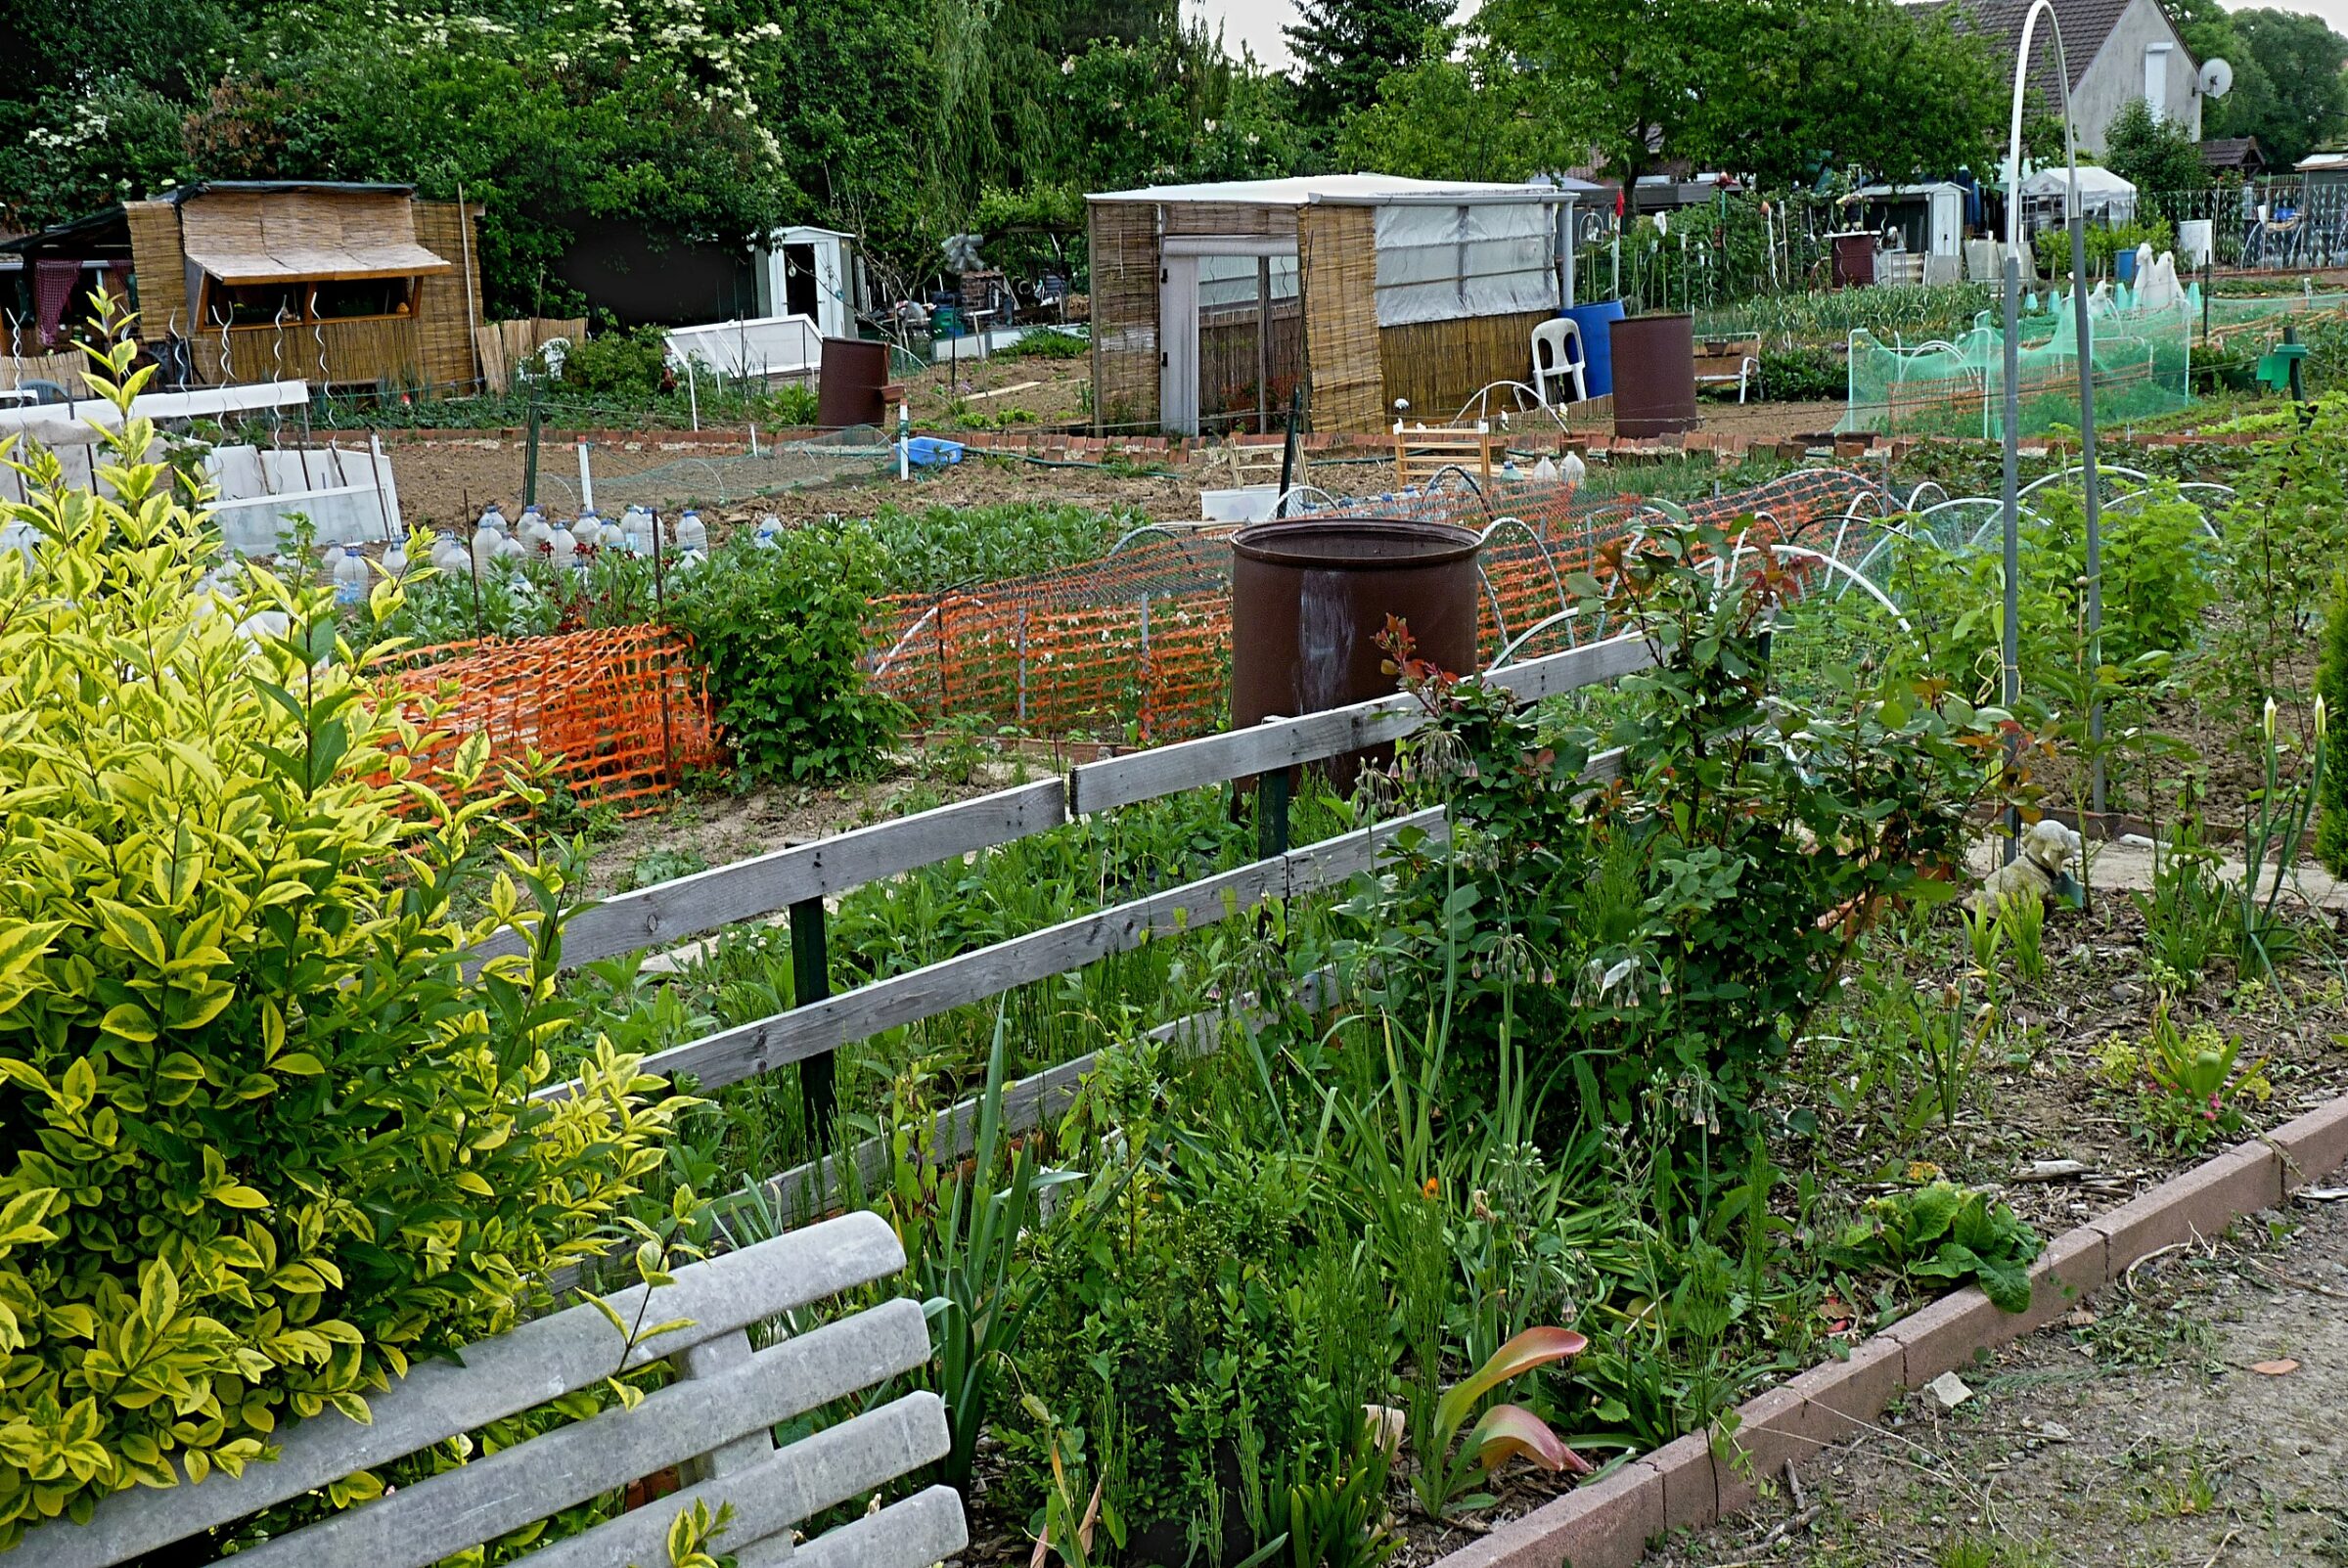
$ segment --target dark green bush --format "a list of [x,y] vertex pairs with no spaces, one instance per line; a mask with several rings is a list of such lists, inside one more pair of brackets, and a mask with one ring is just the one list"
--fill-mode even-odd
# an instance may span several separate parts
[[1764,350],[1759,357],[1757,380],[1760,397],[1769,401],[1801,401],[1838,399],[1846,395],[1848,387],[1847,366],[1841,358],[1825,347],[1803,345],[1783,351]]
[[658,329],[647,327],[628,332],[606,332],[573,345],[563,365],[564,389],[591,394],[649,395],[659,387],[666,352],[666,337]]
[[688,577],[671,609],[671,620],[693,638],[709,671],[710,693],[739,766],[754,780],[837,780],[869,772],[904,724],[902,706],[871,689],[862,668],[872,600],[882,591],[883,553],[875,539],[859,530],[787,529],[766,546],[741,534]]

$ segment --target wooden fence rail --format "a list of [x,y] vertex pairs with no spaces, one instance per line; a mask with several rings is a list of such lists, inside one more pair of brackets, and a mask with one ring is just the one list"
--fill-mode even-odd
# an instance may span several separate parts
[[[575,918],[564,930],[565,965],[695,935],[785,909],[820,934],[822,900],[860,885],[1057,827],[1072,818],[1213,784],[1263,775],[1399,739],[1426,722],[1416,698],[1396,696],[1080,766],[1067,778],[1019,786],[623,894]],[[818,933],[810,954],[794,937],[794,969],[805,964],[796,1007],[656,1053],[644,1064],[653,1073],[691,1075],[700,1090],[717,1089],[796,1062],[827,1068],[837,1048],[1079,968],[1151,940],[1342,883],[1374,866],[1381,849],[1403,829],[1440,829],[1443,814],[1436,808],[1284,853],[830,996]],[[1645,639],[1626,635],[1488,673],[1484,678],[1527,701],[1616,679],[1654,662]],[[828,1118],[829,1077],[806,1086],[812,1121]],[[1611,777],[1619,762],[1610,754],[1595,760],[1588,776],[1593,784]],[[519,951],[519,937],[503,932],[480,953]],[[540,1098],[566,1097],[570,1083],[540,1089]]]

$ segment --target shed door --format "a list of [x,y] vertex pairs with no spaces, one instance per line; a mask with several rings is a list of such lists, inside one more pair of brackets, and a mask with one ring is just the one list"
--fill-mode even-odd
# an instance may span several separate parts
[[815,319],[818,315],[820,298],[816,267],[816,247],[811,244],[789,244],[784,248],[785,274],[784,313]]
[[1161,289],[1159,306],[1159,342],[1161,350],[1160,420],[1164,433],[1185,435],[1197,434],[1199,414],[1198,344],[1198,298],[1199,257],[1189,255],[1165,255],[1161,262]]

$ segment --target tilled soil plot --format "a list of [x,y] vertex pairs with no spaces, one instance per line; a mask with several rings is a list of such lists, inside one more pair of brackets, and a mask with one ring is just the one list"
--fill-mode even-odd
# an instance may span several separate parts
[[1799,1500],[1778,1478],[1748,1514],[1670,1546],[1648,1560],[1674,1568],[1790,1564],[1827,1568],[2049,1568],[2243,1564],[2348,1565],[2348,1199],[2301,1200],[2245,1218],[2228,1236],[2153,1256],[2057,1323],[1961,1375],[1972,1394],[1951,1411],[1930,1393],[1914,1395],[1849,1443],[1802,1467]]

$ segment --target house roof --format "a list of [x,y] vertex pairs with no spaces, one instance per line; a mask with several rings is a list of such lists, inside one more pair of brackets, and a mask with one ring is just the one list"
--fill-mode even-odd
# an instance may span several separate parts
[[1558,202],[1560,198],[1595,193],[1598,187],[1562,176],[1545,176],[1541,182],[1513,183],[1429,181],[1368,173],[1148,187],[1125,191],[1088,194],[1088,202],[1297,206],[1326,203],[1359,205],[1413,204],[1487,204],[1509,202]]
[[2334,151],[2316,152],[2293,166],[2297,172],[2348,172],[2348,151]]
[[[2069,68],[2070,86],[2076,88],[2134,0],[2054,0],[2054,13],[2060,31],[2064,59]],[[1961,27],[1995,42],[2009,61],[2019,49],[2025,22],[2036,0],[1923,0],[1927,9],[1955,11]],[[2044,51],[2049,30],[2042,26],[2037,36],[2037,47]]]

